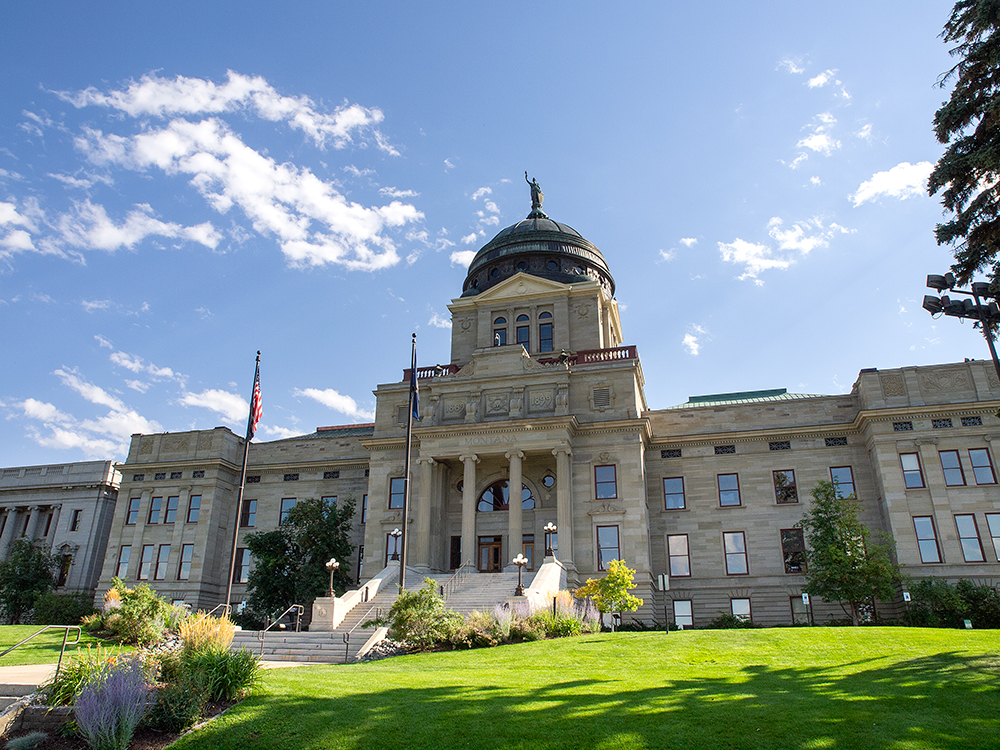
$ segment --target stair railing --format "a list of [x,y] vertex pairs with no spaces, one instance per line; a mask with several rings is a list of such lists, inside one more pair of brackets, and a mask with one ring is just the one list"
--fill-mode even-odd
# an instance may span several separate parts
[[471,559],[464,562],[456,571],[447,582],[440,587],[440,593],[443,599],[447,600],[447,598],[462,586],[471,569],[472,563]]
[[266,633],[272,628],[279,625],[281,619],[291,612],[295,611],[296,623],[296,632],[299,632],[300,626],[300,619],[304,612],[304,605],[293,604],[279,615],[262,630],[257,633],[257,637],[260,642],[260,656],[263,657],[264,651],[264,642]]
[[219,610],[223,609],[223,616],[230,616],[232,612],[232,605],[225,603],[221,603],[208,612],[198,616],[198,619],[201,619],[212,616]]
[[352,634],[366,622],[369,620],[369,616],[374,612],[376,613],[375,619],[380,618],[382,614],[380,606],[377,605],[370,608],[349,631],[343,634],[342,638],[345,645],[345,653],[344,664],[348,663],[349,647]]
[[[47,625],[16,644],[0,653],[0,657],[4,656],[49,629],[62,629],[63,633],[62,644],[55,674],[53,680],[57,678],[59,673],[66,645],[75,645],[79,644],[82,631],[81,627],[77,626],[55,625]],[[68,642],[69,630],[75,630],[76,640],[72,642]]]

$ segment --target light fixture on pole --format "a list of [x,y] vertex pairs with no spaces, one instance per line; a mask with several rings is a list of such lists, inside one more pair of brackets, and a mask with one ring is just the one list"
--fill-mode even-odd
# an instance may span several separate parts
[[950,317],[967,318],[977,321],[987,342],[998,378],[1000,378],[1000,363],[994,343],[994,335],[1000,323],[1000,308],[997,301],[999,293],[992,289],[991,284],[978,282],[971,284],[971,291],[954,288],[957,282],[953,273],[942,275],[927,275],[926,285],[940,294],[944,291],[965,295],[974,299],[953,299],[947,294],[939,296],[925,295],[921,306],[933,316],[943,314]]
[[327,597],[334,597],[334,587],[333,580],[335,572],[339,569],[340,563],[335,558],[331,558],[325,565],[330,572],[330,584],[327,593]]
[[520,552],[512,561],[518,568],[518,584],[515,590],[515,596],[524,596],[524,589],[522,583],[522,573],[525,567],[528,563],[528,559],[523,556]]
[[396,561],[400,560],[399,551],[399,540],[403,533],[398,528],[394,528],[392,532],[389,532],[389,536],[393,538],[393,553],[390,559]]
[[552,538],[557,530],[557,526],[550,521],[543,529],[545,533],[545,545],[546,549],[545,554],[546,557],[553,557],[554,555],[552,547]]

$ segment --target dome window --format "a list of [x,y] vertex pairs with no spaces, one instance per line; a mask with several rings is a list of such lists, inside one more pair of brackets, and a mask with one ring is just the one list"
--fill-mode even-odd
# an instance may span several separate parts
[[548,269],[554,271],[559,269],[559,263],[554,260],[549,260],[546,265]]
[[524,261],[520,261],[517,265],[517,269],[520,271],[526,271],[527,269],[527,263]]
[[492,268],[490,272],[490,277],[492,278],[496,278],[498,277],[500,272],[498,268]]

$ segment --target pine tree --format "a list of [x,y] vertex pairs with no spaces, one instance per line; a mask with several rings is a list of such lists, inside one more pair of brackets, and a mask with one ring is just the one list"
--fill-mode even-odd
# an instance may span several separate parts
[[933,195],[942,190],[942,202],[949,220],[937,225],[935,232],[938,244],[953,244],[956,262],[952,267],[959,284],[967,284],[976,272],[985,270],[997,289],[1000,284],[1000,262],[996,259],[1000,248],[1000,32],[1000,0],[958,0],[942,34],[944,41],[957,44],[949,53],[962,59],[942,77],[939,83],[943,87],[953,80],[955,84],[949,100],[936,112],[933,129],[939,142],[949,145],[928,179],[928,192]]

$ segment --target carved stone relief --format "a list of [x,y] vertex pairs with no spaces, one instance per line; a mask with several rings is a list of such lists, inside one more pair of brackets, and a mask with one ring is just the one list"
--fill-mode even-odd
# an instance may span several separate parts
[[577,304],[575,308],[579,318],[584,319],[588,318],[592,305],[593,304],[589,302]]
[[967,370],[964,369],[922,374],[920,378],[920,385],[922,390],[928,392],[946,392],[958,390],[970,390],[971,386]]
[[466,403],[464,399],[459,401],[457,396],[456,398],[448,398],[443,401],[442,412],[442,417],[443,421],[454,421],[464,419],[466,412]]
[[140,449],[139,451],[140,455],[151,455],[153,448],[153,437],[142,437],[140,444]]
[[169,434],[164,437],[162,444],[163,450],[169,452],[182,452],[188,450],[190,441],[188,434]]
[[498,415],[504,415],[508,414],[510,407],[510,392],[493,392],[486,395],[486,413],[491,416]]
[[528,397],[528,409],[529,413],[536,413],[551,412],[554,408],[554,395],[553,391],[550,387],[549,389],[539,389],[530,391]]
[[885,374],[880,377],[883,393],[886,398],[905,396],[906,392],[902,375],[896,374]]
[[514,389],[510,399],[510,416],[513,418],[519,418],[522,416],[523,406],[524,388]]
[[987,382],[990,389],[1000,389],[1000,379],[997,375],[994,368],[989,368],[987,371]]
[[204,433],[199,435],[198,444],[197,448],[199,451],[204,450],[211,450],[213,439],[213,433],[209,432],[210,433]]
[[462,332],[467,332],[471,329],[473,322],[473,318],[469,317],[464,317],[458,320],[459,326]]

